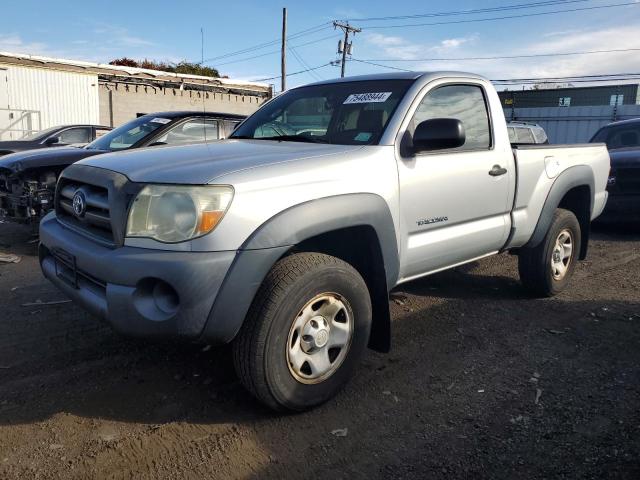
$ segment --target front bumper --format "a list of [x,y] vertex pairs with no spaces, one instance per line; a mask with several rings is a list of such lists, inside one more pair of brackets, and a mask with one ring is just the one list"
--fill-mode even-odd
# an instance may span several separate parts
[[41,268],[45,277],[75,302],[91,313],[105,320],[118,331],[127,335],[145,337],[181,337],[187,339],[196,339],[202,333],[221,285],[236,255],[236,251],[208,252],[180,252],[129,247],[109,248],[98,244],[60,224],[53,213],[49,213],[41,222],[39,256]]
[[603,223],[640,223],[640,195],[622,195],[610,194],[606,205],[602,214],[598,217],[597,221]]

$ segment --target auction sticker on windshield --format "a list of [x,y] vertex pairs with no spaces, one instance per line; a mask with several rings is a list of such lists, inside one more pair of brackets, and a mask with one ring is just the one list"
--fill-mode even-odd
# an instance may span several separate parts
[[372,103],[381,103],[386,101],[392,94],[392,92],[368,92],[370,93],[366,93],[350,94],[347,98],[342,104],[349,104]]
[[156,117],[149,121],[152,123],[155,123],[166,124],[171,122],[171,119],[162,118],[158,117]]

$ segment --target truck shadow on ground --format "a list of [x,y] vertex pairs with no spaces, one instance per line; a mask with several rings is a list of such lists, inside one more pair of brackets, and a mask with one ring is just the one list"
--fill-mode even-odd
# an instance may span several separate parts
[[[36,331],[33,319],[10,319],[18,324],[11,333],[14,342],[4,341],[0,372],[0,424],[20,424],[44,420],[58,413],[67,412],[84,417],[153,424],[181,421],[201,423],[250,421],[274,416],[249,396],[240,385],[234,373],[229,347],[212,347],[190,344],[156,343],[123,338],[75,307],[67,305],[53,308]],[[431,279],[409,284],[402,290],[411,296],[400,306],[392,302],[394,349],[389,356],[370,352],[365,360],[376,371],[388,369],[400,374],[394,363],[401,357],[401,363],[411,365],[413,373],[419,377],[423,371],[419,365],[430,365],[429,374],[444,378],[450,375],[452,366],[459,365],[459,359],[446,357],[454,353],[473,357],[475,349],[483,350],[490,345],[502,345],[494,359],[519,356],[519,349],[510,347],[511,342],[522,342],[522,335],[541,335],[554,344],[574,337],[563,333],[582,331],[584,321],[598,314],[603,302],[546,301],[528,298],[514,279],[487,277],[457,271],[437,275]],[[639,303],[610,302],[619,305],[616,320],[637,335],[640,331]],[[417,340],[423,345],[419,350],[414,349]],[[572,339],[568,348],[572,351],[576,348]],[[549,335],[546,328],[560,333]],[[459,348],[466,343],[470,352]],[[508,327],[504,322],[506,313],[509,317]],[[377,375],[369,373],[370,379],[375,381]],[[442,371],[433,367],[447,365]]]
[[[508,276],[488,275],[478,272],[481,262],[473,262],[468,264],[419,279],[401,285],[392,291],[391,299],[402,292],[420,296],[449,299],[510,299],[515,300],[519,299],[532,298],[530,294],[526,291],[518,280]],[[511,262],[517,262],[516,258],[510,259],[504,254],[500,261]]]

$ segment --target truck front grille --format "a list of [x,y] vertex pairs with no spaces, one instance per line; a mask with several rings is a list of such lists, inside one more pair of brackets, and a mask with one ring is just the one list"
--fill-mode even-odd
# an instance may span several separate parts
[[[65,169],[58,180],[54,202],[56,214],[59,222],[80,234],[111,248],[116,248],[122,246],[124,242],[128,209],[130,204],[143,185],[132,182],[125,176],[119,173],[104,169],[84,165],[74,164]],[[77,194],[81,196],[85,207],[78,210],[74,209],[74,198]]]
[[[93,236],[110,243],[114,242],[109,203],[109,197],[107,188],[82,182],[78,182],[62,177],[58,186],[57,213],[59,219],[77,229],[83,230]],[[73,203],[75,194],[82,194],[85,205],[81,214],[75,213]]]

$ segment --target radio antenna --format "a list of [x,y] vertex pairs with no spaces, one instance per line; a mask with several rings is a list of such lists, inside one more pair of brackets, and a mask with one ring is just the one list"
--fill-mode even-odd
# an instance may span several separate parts
[[[207,142],[206,119],[206,107],[205,103],[206,101],[206,97],[208,93],[206,90],[204,83],[203,84],[202,98],[203,102],[203,117],[202,121],[204,133],[204,137],[205,145]],[[203,27],[201,27],[201,61],[200,66],[204,68],[204,34]]]

